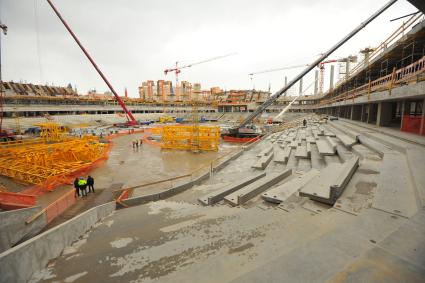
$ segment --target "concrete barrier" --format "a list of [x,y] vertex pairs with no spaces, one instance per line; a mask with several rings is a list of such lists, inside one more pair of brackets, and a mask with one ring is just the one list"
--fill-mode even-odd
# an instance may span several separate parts
[[39,232],[45,227],[46,223],[46,215],[44,214],[31,223],[26,225],[26,220],[35,214],[41,211],[41,207],[30,207],[32,208],[27,208],[3,212],[0,213],[0,253],[10,248],[14,245],[23,240],[25,240],[35,235]]
[[95,207],[55,227],[0,254],[0,283],[13,282],[26,282],[32,277],[33,273],[46,267],[47,263],[61,254],[65,247],[69,246],[92,227],[98,221],[112,213],[115,209],[115,202],[111,202],[100,206]]

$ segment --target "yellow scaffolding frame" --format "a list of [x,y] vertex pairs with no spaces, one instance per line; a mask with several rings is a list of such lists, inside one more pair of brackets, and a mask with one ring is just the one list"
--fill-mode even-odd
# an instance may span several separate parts
[[89,136],[79,139],[75,138],[60,142],[54,143],[50,142],[51,138],[58,137],[57,132],[51,132],[55,135],[47,137],[48,142],[40,143],[29,143],[16,144],[11,148],[9,144],[3,145],[0,142],[0,175],[7,176],[21,182],[29,184],[38,184],[51,177],[67,175],[95,161],[106,153],[107,145],[99,142],[98,138]]
[[209,126],[187,125],[174,125],[172,126],[164,126],[163,128],[162,143],[161,147],[164,149],[193,150],[212,151],[218,151],[219,142],[220,136],[220,127],[216,126]]

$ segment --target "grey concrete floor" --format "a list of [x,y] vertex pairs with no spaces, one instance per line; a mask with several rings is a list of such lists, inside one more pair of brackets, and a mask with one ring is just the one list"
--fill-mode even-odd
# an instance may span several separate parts
[[[385,171],[381,157],[374,151],[362,145],[355,145],[352,151],[344,148],[340,149],[342,156],[321,157],[313,145],[311,159],[297,160],[292,152],[287,165],[272,163],[264,170],[268,173],[277,172],[290,168],[299,172],[313,168],[320,169],[332,163],[340,163],[353,154],[361,156],[360,165],[334,207],[322,204],[294,195],[278,206],[266,203],[258,196],[242,206],[231,207],[222,202],[208,208],[197,203],[197,198],[256,171],[251,167],[257,159],[256,155],[271,144],[269,139],[249,150],[202,184],[169,199],[117,211],[105,219],[71,246],[64,250],[63,254],[34,276],[32,282],[425,282],[425,211],[423,206],[418,206],[413,216],[406,217],[394,214],[390,207],[374,208],[376,193],[383,176],[398,173]],[[136,161],[141,153],[136,152],[123,163],[102,170],[104,175],[117,166],[137,167],[130,172],[141,172]],[[105,177],[106,183],[132,183],[131,174],[126,172],[122,175]],[[122,149],[121,156],[132,155],[131,150]],[[419,200],[414,190],[405,190],[405,194],[414,194],[414,199]],[[386,184],[389,198],[393,191],[390,184]],[[155,167],[146,171],[153,174],[159,169]],[[153,149],[152,153],[154,159],[159,158]],[[110,162],[120,162],[118,157]]]

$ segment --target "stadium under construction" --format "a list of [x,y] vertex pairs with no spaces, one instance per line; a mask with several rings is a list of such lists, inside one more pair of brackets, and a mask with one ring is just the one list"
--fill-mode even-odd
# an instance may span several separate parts
[[[46,1],[108,88],[107,92],[79,93],[73,85],[59,86],[7,81],[0,82],[0,282],[425,282],[425,22],[423,1],[408,1],[417,11],[402,18],[403,22],[388,35],[374,34],[380,43],[343,58],[331,59],[334,52],[378,17],[383,17],[396,0],[389,1],[348,34],[309,64],[267,70],[248,74],[252,76],[284,69],[304,69],[276,92],[252,89],[227,90],[220,87],[203,88],[201,84],[178,80],[179,73],[184,69],[233,56],[232,53],[166,69],[165,74],[174,73],[177,81],[149,80],[139,83],[137,98],[118,94],[53,2]],[[80,198],[80,182],[90,175],[95,180],[93,192]],[[303,86],[307,73],[315,77],[310,86]],[[9,28],[0,22],[1,38]],[[325,82],[325,67],[331,78]]]

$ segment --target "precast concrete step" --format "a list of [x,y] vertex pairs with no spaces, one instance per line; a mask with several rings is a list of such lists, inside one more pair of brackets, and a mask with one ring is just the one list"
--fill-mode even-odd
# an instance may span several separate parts
[[336,136],[335,133],[334,133],[331,131],[325,131],[324,134],[324,136],[331,137],[335,137]]
[[292,195],[301,189],[305,185],[314,177],[319,174],[319,170],[313,169],[306,173],[298,175],[289,181],[283,184],[264,192],[261,196],[266,201],[278,204],[286,200]]
[[268,146],[268,147],[261,151],[257,156],[257,157],[261,157],[269,155],[273,150],[273,146]]
[[337,134],[336,137],[341,141],[344,146],[351,149],[353,145],[355,145],[357,142],[357,140],[345,134]]
[[313,200],[319,201],[321,202],[328,203],[331,198],[331,185],[335,183],[336,177],[339,174],[341,166],[340,164],[332,163],[321,170],[318,175],[311,179],[300,191],[300,196],[307,197]]
[[306,140],[308,143],[312,143],[315,144],[316,143],[316,139],[314,137],[310,136],[309,135],[306,139]]
[[325,140],[317,140],[316,143],[318,150],[320,154],[320,155],[324,156],[329,155],[335,155],[336,150],[330,146],[330,144]]
[[274,152],[270,153],[272,154],[262,156],[255,164],[250,167],[257,169],[262,170],[264,170],[266,168],[273,158],[274,154]]
[[238,190],[224,198],[225,201],[233,206],[241,205],[259,194],[263,192],[272,186],[278,183],[292,174],[292,169],[287,169],[280,173],[276,173],[268,175],[265,177],[239,190]]
[[395,152],[393,153],[387,153],[383,156],[378,185],[374,193],[372,207],[390,213],[400,215],[406,217],[410,217],[416,213],[418,209],[415,193],[405,157],[399,153]]
[[363,145],[375,152],[382,158],[383,157],[385,153],[391,153],[392,151],[393,150],[389,147],[381,143],[375,141],[362,135],[359,135],[358,138],[359,142]]
[[333,137],[327,136],[326,139],[334,151],[335,150],[336,150],[337,143],[331,138]]
[[273,161],[277,163],[281,163],[286,164],[288,160],[291,153],[292,149],[291,147],[285,147],[283,151],[279,151],[275,156]]
[[334,183],[332,184],[331,185],[331,189],[330,204],[334,204],[339,197],[340,197],[348,183],[351,179],[355,172],[359,166],[359,157],[355,156],[348,160],[341,165],[341,168],[339,173]]
[[298,142],[296,141],[291,141],[289,145],[289,147],[293,148],[294,149],[298,146]]
[[256,174],[253,176],[248,177],[233,183],[229,185],[219,189],[202,197],[198,199],[199,202],[205,205],[212,205],[220,201],[226,196],[242,188],[243,187],[248,185],[256,181],[261,178],[265,177],[267,173],[262,173]]
[[307,155],[309,159],[311,156],[311,145],[308,141],[306,144]]
[[295,157],[298,158],[309,158],[309,156],[307,152],[307,149],[305,145],[301,145],[297,146],[295,153]]

